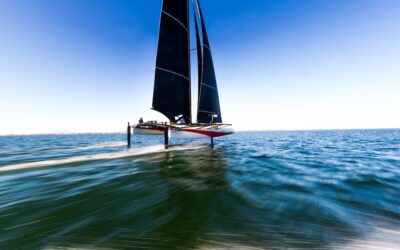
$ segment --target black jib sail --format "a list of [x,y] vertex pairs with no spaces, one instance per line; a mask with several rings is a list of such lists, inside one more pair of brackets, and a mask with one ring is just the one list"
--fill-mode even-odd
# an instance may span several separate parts
[[153,109],[162,113],[172,122],[176,122],[191,123],[191,109],[190,50],[189,13],[188,0],[163,0],[162,10],[160,24],[157,58],[156,65],[155,80],[153,98]]
[[[199,75],[200,82],[199,89],[198,105],[197,122],[200,123],[222,123],[217,84],[213,62],[209,41],[205,26],[204,18],[201,10],[200,5],[198,0],[196,0],[198,12],[200,17],[200,21],[202,34],[202,55],[201,65],[199,65],[202,69]],[[200,49],[198,45],[198,54],[201,54]],[[199,35],[197,31],[196,33],[199,40]]]

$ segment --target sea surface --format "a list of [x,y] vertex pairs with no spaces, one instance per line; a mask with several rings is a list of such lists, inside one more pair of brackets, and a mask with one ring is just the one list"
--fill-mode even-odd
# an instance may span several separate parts
[[400,130],[347,130],[349,131],[240,132],[228,137],[215,139],[215,149],[210,148],[209,141],[171,141],[171,149],[163,150],[162,137],[133,136],[133,148],[127,150],[125,134],[13,136],[0,136],[0,249],[243,249],[400,249]]

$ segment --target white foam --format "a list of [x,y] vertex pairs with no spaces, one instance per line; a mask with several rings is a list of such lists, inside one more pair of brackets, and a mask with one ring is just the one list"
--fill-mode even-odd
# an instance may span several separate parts
[[177,151],[198,149],[205,146],[175,146],[165,150],[163,145],[157,145],[155,146],[149,146],[141,148],[135,148],[124,151],[110,153],[90,155],[71,157],[63,159],[51,160],[47,160],[35,162],[31,162],[18,164],[8,165],[0,167],[0,172],[5,172],[26,169],[38,168],[43,167],[54,166],[68,164],[80,162],[84,162],[98,160],[106,160],[131,157],[161,152]]
[[94,145],[72,149],[73,150],[79,151],[83,150],[98,149],[104,148],[117,147],[126,146],[126,142],[106,142],[102,143],[99,143]]

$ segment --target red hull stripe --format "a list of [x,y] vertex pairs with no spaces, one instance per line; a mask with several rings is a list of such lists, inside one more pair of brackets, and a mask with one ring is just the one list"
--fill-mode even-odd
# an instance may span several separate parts
[[[211,137],[219,137],[227,135],[232,134],[232,132],[221,131],[209,130],[193,129],[181,128],[183,129],[175,128],[171,128],[171,129],[179,131],[186,132],[203,135]],[[146,127],[134,126],[134,128],[146,130],[150,130],[159,132],[163,132],[165,131],[161,128],[153,127]]]
[[211,137],[218,137],[227,135],[232,134],[231,132],[215,131],[209,130],[205,130],[187,129],[181,129],[181,131],[189,132],[204,135]]

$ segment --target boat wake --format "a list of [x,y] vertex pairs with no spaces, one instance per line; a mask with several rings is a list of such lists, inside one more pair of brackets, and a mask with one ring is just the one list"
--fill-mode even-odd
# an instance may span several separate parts
[[103,143],[99,143],[94,145],[81,147],[69,149],[66,151],[82,151],[87,150],[98,149],[114,147],[121,147],[126,146],[126,142],[105,142]]
[[123,151],[109,153],[89,155],[79,156],[53,160],[46,160],[34,162],[22,163],[17,164],[7,165],[0,167],[0,173],[3,172],[15,171],[20,170],[37,168],[62,165],[74,163],[83,162],[102,160],[107,160],[123,158],[127,158],[131,157],[144,155],[164,152],[168,152],[190,150],[199,149],[207,146],[202,145],[175,146],[173,146],[166,150],[163,145],[156,145],[152,146],[148,146],[140,148],[134,148]]

